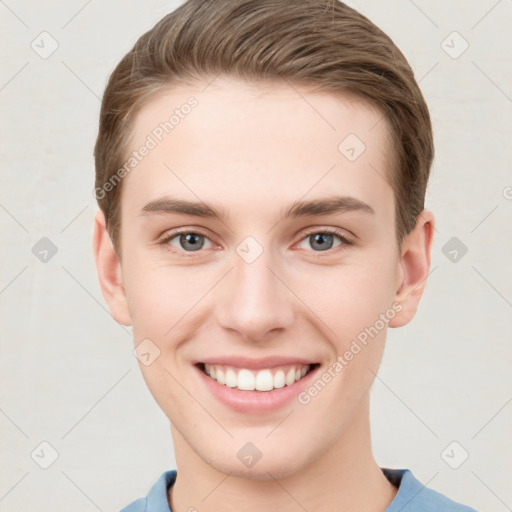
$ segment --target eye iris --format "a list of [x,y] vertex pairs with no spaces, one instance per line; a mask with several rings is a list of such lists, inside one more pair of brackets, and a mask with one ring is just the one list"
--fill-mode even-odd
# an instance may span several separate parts
[[[317,247],[321,250],[327,250],[331,248],[333,239],[333,235],[332,234],[324,233],[319,233],[310,236],[311,244],[313,248],[315,244],[315,243],[319,243],[319,247]],[[321,241],[328,237],[329,241],[326,243]],[[326,247],[327,244],[330,247]]]
[[[193,251],[199,250],[203,247],[204,243],[204,237],[201,235],[193,233],[189,233],[180,235],[180,243],[183,248],[187,248],[186,244],[192,244],[189,248]],[[203,240],[196,242],[198,237]]]

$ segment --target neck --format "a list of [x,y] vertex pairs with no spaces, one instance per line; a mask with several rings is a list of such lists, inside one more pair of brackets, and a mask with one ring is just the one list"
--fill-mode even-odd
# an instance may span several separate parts
[[229,475],[214,468],[197,455],[179,432],[171,425],[177,464],[177,480],[168,493],[169,502],[173,512],[184,512],[197,509],[203,512],[241,512],[259,512],[263,510],[278,510],[282,512],[298,511],[298,507],[306,510],[343,512],[351,510],[362,512],[384,512],[397,493],[397,489],[385,477],[372,455],[369,416],[369,398],[368,394],[348,428],[328,450],[308,465],[284,478],[265,480],[254,480]]

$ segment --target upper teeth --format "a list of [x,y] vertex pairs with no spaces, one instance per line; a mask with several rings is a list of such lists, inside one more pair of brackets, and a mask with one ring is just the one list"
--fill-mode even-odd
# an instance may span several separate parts
[[291,385],[302,378],[310,369],[310,365],[295,365],[291,367],[267,369],[256,371],[216,365],[205,364],[205,372],[214,380],[229,387],[235,387],[241,390],[248,390],[269,391],[275,388],[281,388],[287,385]]

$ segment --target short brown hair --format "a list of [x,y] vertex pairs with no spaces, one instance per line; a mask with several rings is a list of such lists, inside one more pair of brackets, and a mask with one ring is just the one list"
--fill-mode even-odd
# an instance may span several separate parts
[[407,60],[390,38],[363,15],[337,0],[188,0],[140,37],[132,48],[121,60],[110,76],[102,101],[98,134],[94,151],[96,172],[95,187],[98,203],[105,215],[108,230],[116,251],[120,256],[120,209],[122,182],[105,192],[104,187],[126,161],[131,123],[137,113],[147,100],[169,86],[189,81],[202,80],[222,74],[254,82],[285,80],[292,84],[311,86],[322,92],[355,94],[378,107],[389,126],[393,145],[390,171],[387,177],[395,192],[396,228],[398,244],[414,227],[418,216],[424,208],[424,198],[434,152],[432,128],[427,106]]

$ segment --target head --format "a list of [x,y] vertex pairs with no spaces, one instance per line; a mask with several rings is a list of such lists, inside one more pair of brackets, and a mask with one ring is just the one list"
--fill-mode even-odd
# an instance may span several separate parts
[[[95,192],[100,208],[96,216],[94,248],[103,294],[116,321],[133,327],[135,345],[149,343],[152,362],[140,366],[153,396],[171,421],[173,433],[205,463],[223,471],[256,478],[289,474],[315,462],[366,417],[368,393],[379,367],[388,327],[401,327],[413,318],[429,271],[433,215],[424,209],[425,189],[434,152],[429,112],[409,65],[394,43],[365,17],[338,1],[228,0],[189,0],[146,32],[113,71],[104,94],[95,151],[96,175]],[[204,362],[229,356],[251,359],[296,357],[312,364],[307,389],[329,372],[325,388],[297,393],[297,399],[264,414],[238,410],[220,402],[204,385]],[[236,453],[249,441],[263,453],[261,462],[250,468],[243,465]],[[292,409],[294,418],[269,432]]]

